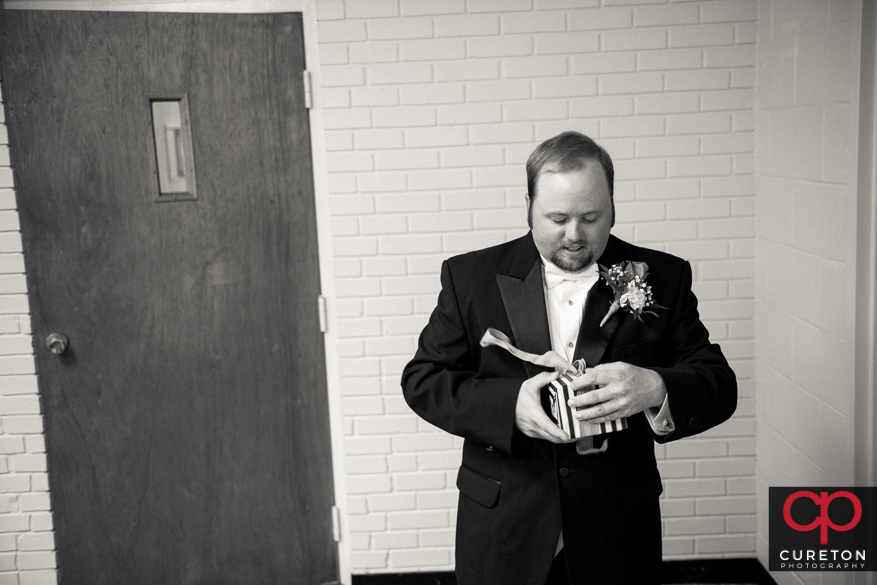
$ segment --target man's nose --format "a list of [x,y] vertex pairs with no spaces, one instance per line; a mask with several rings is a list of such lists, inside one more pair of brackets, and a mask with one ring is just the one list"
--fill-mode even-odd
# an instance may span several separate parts
[[583,224],[578,221],[568,221],[566,228],[566,238],[568,241],[581,242],[585,240],[585,233]]

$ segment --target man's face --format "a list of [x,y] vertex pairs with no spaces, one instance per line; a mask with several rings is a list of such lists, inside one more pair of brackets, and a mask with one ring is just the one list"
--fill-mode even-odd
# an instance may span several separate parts
[[605,174],[599,162],[588,160],[583,169],[570,172],[542,172],[536,182],[536,197],[532,199],[527,195],[527,201],[530,223],[536,247],[542,255],[563,270],[574,272],[583,269],[600,257],[605,249],[613,222],[612,203]]

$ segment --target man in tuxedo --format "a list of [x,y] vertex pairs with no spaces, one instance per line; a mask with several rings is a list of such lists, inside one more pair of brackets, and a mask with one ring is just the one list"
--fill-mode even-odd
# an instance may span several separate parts
[[[736,378],[718,346],[710,343],[707,330],[699,319],[689,263],[666,253],[633,246],[609,234],[615,219],[613,196],[614,169],[608,153],[585,135],[568,131],[540,144],[527,161],[528,189],[526,199],[530,232],[519,240],[447,259],[442,265],[439,301],[420,337],[416,355],[403,371],[402,384],[406,401],[424,420],[465,439],[457,484],[459,494],[455,569],[460,585],[574,583],[660,583],[661,537],[659,500],[662,488],[653,445],[700,433],[728,419],[736,409]],[[595,438],[586,451],[555,424],[545,411],[544,388],[559,374],[517,358],[501,347],[482,347],[478,342],[489,327],[507,334],[518,349],[537,355],[553,350],[571,362],[583,357],[588,368],[572,387],[598,386],[570,400],[578,419],[602,422],[628,417],[628,428]],[[609,286],[597,276],[597,262],[607,267],[627,261],[647,263],[654,301],[662,306],[638,320],[630,310],[620,309],[601,324],[615,296]]]

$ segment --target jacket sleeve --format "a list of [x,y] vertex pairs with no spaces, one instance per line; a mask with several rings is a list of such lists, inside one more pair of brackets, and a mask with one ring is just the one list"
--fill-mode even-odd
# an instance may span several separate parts
[[480,347],[472,347],[461,312],[450,266],[446,260],[441,267],[441,289],[437,305],[419,339],[417,353],[404,369],[402,377],[402,388],[405,399],[414,412],[430,423],[450,433],[510,452],[515,434],[515,408],[518,394],[524,379],[481,376],[478,372],[478,358]]
[[669,367],[654,367],[650,368],[661,375],[667,388],[670,409],[676,430],[666,435],[656,436],[657,442],[664,443],[700,433],[725,421],[735,412],[737,401],[737,385],[735,375],[718,345],[709,343],[708,332],[699,317],[696,298],[692,291],[692,271],[689,263],[685,262],[682,270],[679,296],[663,342]]

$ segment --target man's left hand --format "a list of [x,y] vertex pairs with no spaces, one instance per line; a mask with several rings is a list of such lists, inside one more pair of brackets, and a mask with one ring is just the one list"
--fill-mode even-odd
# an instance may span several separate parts
[[576,419],[588,421],[595,424],[606,422],[633,415],[650,407],[658,408],[662,406],[666,393],[666,387],[660,375],[653,371],[622,362],[612,362],[587,369],[583,375],[575,379],[571,385],[573,390],[597,384],[599,388],[569,399],[569,405],[573,407],[587,407],[574,413]]

